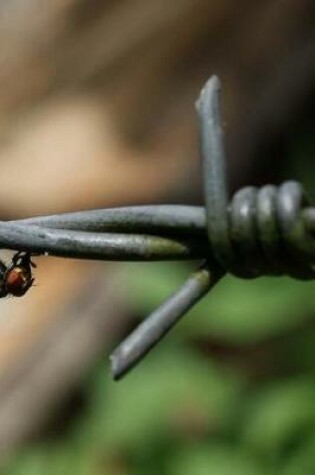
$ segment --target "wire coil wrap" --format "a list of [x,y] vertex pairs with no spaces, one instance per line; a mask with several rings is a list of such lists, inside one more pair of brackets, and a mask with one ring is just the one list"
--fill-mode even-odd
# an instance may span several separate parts
[[264,275],[288,275],[298,279],[311,279],[315,278],[314,256],[314,243],[308,239],[308,232],[301,218],[303,209],[307,208],[308,202],[300,184],[293,181],[287,182],[278,187],[267,185],[259,189],[252,187],[245,187],[236,192],[228,203],[227,176],[220,117],[219,99],[220,85],[217,77],[213,76],[206,84],[201,93],[197,106],[200,122],[201,151],[203,160],[203,173],[208,235],[212,254],[222,268],[226,271],[243,278],[252,278]]
[[[228,206],[228,226],[229,248],[224,250],[224,259],[214,247],[212,250],[222,267],[228,272],[243,278],[253,278],[265,275],[288,275],[297,279],[313,279],[315,275],[315,270],[310,258],[313,246],[309,248],[306,245],[308,241],[308,232],[300,219],[302,212],[306,207],[307,203],[301,184],[290,180],[278,187],[267,185],[259,189],[252,187],[245,187],[235,193]],[[301,238],[304,242],[303,246],[300,245]],[[226,260],[229,251],[231,253]]]

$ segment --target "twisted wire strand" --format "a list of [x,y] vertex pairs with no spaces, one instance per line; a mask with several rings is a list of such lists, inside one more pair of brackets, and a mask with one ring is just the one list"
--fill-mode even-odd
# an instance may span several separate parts
[[[83,211],[50,216],[44,216],[0,223],[0,246],[3,248],[25,250],[35,253],[39,252],[66,257],[89,258],[120,260],[138,260],[129,247],[135,235],[141,247],[143,236],[145,241],[150,242],[148,238],[163,238],[163,242],[154,239],[154,259],[186,259],[211,255],[211,248],[206,247],[206,211],[203,207],[176,205],[153,205]],[[280,243],[276,246],[278,238],[275,233],[278,229],[275,203],[277,199],[277,189],[270,184],[256,191],[258,205],[254,199],[256,211],[252,213],[260,230],[260,237],[266,253],[270,254],[271,266],[266,269],[266,273],[274,274],[271,270]],[[297,245],[310,266],[315,260],[314,238],[315,230],[315,208],[307,207],[301,210],[296,225],[301,231]],[[80,247],[81,242],[88,245],[95,237],[99,239],[99,253],[96,258],[92,248],[90,256]],[[182,251],[176,252],[173,248],[171,253],[165,248],[166,244],[176,244],[176,240],[186,244],[187,252],[185,258]],[[68,247],[58,252],[58,239],[68,238]],[[141,260],[152,260],[152,254],[142,254]],[[116,244],[115,250],[106,248],[111,242]],[[228,208],[229,221],[232,221],[231,204]],[[232,200],[240,201],[237,191]],[[237,225],[237,217],[234,213],[233,222]],[[237,209],[237,205],[233,204],[233,210]],[[290,194],[290,190],[286,188],[286,193]],[[45,245],[50,239],[50,245]],[[158,244],[164,244],[160,249]],[[72,250],[75,244],[76,250]]]
[[[133,206],[80,211],[47,216],[42,216],[6,222],[12,224],[31,225],[54,229],[64,229],[94,232],[150,234],[161,235],[203,235],[206,239],[206,213],[205,208],[198,206],[176,205],[143,205],[141,206]],[[310,207],[301,210],[300,218],[305,225],[307,232],[315,232],[315,209]],[[273,185],[265,185],[269,187]]]
[[112,374],[115,379],[119,378],[135,365],[180,319],[201,298],[228,272],[244,278],[252,278],[264,275],[285,275],[304,280],[315,278],[315,208],[310,206],[301,185],[293,180],[278,186],[269,185],[259,188],[247,186],[238,191],[229,199],[225,156],[220,114],[220,82],[214,75],[205,85],[196,104],[198,112],[204,188],[205,207],[172,205],[137,206],[83,211],[31,218],[0,223],[0,247],[33,253],[84,259],[143,261],[168,260],[204,259],[202,266],[188,278],[182,287],[148,317],[111,355]]
[[25,224],[14,223],[14,224],[0,222],[0,247],[6,249],[15,249],[21,251],[27,251],[31,253],[74,258],[119,261],[141,261],[174,260],[201,259],[208,251],[208,246],[205,239],[198,239],[194,236],[175,236],[171,237],[141,234],[124,234],[78,231],[67,229],[57,229]]
[[167,235],[203,235],[206,240],[206,219],[205,208],[198,206],[172,205],[143,205],[141,206],[134,206],[102,209],[83,211],[31,218],[24,219],[16,221],[10,221],[11,224],[23,224],[32,225],[56,229],[67,229],[94,232],[104,232],[127,233]]

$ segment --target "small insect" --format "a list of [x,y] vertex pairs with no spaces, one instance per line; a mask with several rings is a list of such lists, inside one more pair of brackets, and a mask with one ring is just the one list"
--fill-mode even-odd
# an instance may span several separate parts
[[0,298],[5,297],[9,295],[17,297],[23,296],[33,284],[34,280],[31,269],[36,267],[35,263],[31,261],[31,254],[27,252],[17,252],[13,257],[9,266],[5,265],[4,262],[0,260]]

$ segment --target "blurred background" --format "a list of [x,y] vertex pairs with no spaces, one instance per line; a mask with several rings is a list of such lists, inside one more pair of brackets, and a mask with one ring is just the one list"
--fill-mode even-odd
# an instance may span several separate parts
[[[231,191],[245,184],[277,183],[286,178],[299,179],[314,198],[315,10],[314,0],[265,0],[236,2],[227,0],[118,0],[114,1],[62,0],[0,1],[0,219],[9,219],[81,209],[143,203],[202,203],[197,133],[194,103],[205,80],[215,72],[223,82],[223,109]],[[119,383],[111,382],[107,357],[116,344],[185,279],[192,267],[185,263],[112,264],[49,258],[37,258],[36,285],[24,298],[0,301],[0,473],[6,475],[64,475],[135,475],[229,475],[311,475],[315,474],[315,285],[282,278],[245,281],[227,277],[132,373]],[[1,252],[2,259],[10,259],[10,253]]]

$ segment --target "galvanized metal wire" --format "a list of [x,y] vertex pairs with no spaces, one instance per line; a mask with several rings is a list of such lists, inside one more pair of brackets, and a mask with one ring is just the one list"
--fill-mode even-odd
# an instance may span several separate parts
[[238,191],[229,199],[225,156],[219,104],[220,85],[217,77],[213,76],[205,85],[197,102],[199,122],[205,207],[170,205],[140,206],[93,210],[24,219],[16,221],[0,222],[0,247],[33,253],[73,258],[126,261],[184,260],[200,259],[204,261],[200,268],[188,278],[181,288],[149,316],[111,355],[112,374],[116,380],[132,368],[153,346],[157,344],[185,313],[208,292],[227,272],[246,279],[266,275],[288,275],[297,279],[307,280],[315,278],[315,208],[310,206],[301,185],[293,180],[279,186],[267,185],[259,189],[249,186]]

